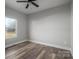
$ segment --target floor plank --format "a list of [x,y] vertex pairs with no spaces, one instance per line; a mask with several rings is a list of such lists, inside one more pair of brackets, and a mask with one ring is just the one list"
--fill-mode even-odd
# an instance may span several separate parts
[[66,50],[53,47],[51,47],[39,44],[27,41],[19,44],[17,44],[16,45],[6,48],[5,51],[5,59],[73,59],[71,55],[70,51]]

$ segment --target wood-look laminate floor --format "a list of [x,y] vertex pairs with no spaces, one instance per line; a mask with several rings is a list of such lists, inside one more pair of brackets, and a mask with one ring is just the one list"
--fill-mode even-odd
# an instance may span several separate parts
[[5,57],[6,55],[5,59],[72,59],[72,57],[70,51],[62,49],[51,47],[39,44],[31,42],[27,42],[29,41],[25,42],[12,46],[5,49]]

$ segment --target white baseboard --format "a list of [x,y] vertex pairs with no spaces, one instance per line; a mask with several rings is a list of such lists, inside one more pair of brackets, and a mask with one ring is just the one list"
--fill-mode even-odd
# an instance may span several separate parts
[[22,40],[24,41],[20,41],[12,44],[6,45],[5,44],[5,48],[18,44],[29,40]]
[[20,41],[9,45],[5,45],[5,48],[18,44],[23,42],[28,41],[36,43],[45,45],[58,48],[62,49],[71,50],[71,48],[63,47],[56,45],[54,45],[46,43],[36,41],[32,40],[22,40],[24,41]]
[[62,47],[58,45],[54,45],[46,43],[36,41],[30,40],[28,41],[32,42],[45,45],[58,48],[63,49],[70,50],[70,48],[64,47]]
[[73,50],[71,48],[70,51],[73,57]]

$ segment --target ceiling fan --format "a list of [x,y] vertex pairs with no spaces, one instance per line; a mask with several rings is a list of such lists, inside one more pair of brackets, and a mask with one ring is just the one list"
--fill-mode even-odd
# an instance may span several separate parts
[[27,3],[26,8],[30,7],[29,6],[29,2],[30,3],[36,7],[38,7],[40,6],[33,1],[37,1],[35,0],[26,0],[28,1],[24,0],[26,1],[17,1],[15,2],[22,3]]

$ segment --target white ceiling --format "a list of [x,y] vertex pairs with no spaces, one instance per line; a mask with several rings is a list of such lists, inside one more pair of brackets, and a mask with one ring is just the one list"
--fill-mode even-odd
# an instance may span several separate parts
[[[38,8],[32,5],[29,5],[31,6],[27,9],[24,7],[28,4],[24,3],[17,3],[16,0],[5,0],[5,4],[6,6],[14,9],[18,11],[22,12],[26,14],[30,14],[36,12],[41,11],[46,9],[55,7],[61,5],[65,4],[71,1],[72,0],[37,0],[36,3],[41,7],[38,7]],[[24,1],[25,0],[23,0],[23,1]]]

